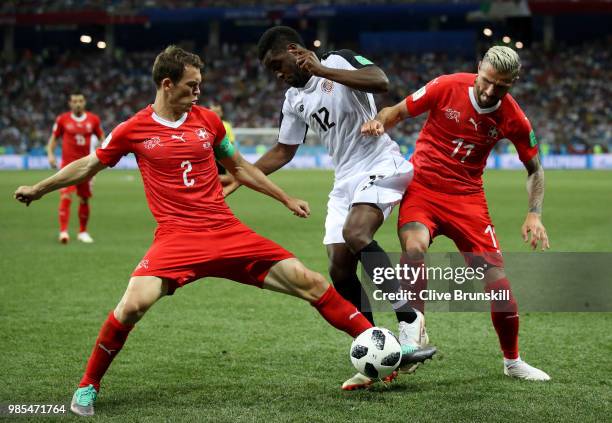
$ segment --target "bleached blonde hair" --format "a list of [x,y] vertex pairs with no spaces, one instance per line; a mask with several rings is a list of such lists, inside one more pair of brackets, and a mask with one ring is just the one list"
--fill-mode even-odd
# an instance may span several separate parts
[[507,74],[511,74],[513,78],[518,78],[521,67],[521,62],[519,56],[512,48],[504,46],[493,46],[485,54],[482,61],[490,63],[495,70],[501,73]]

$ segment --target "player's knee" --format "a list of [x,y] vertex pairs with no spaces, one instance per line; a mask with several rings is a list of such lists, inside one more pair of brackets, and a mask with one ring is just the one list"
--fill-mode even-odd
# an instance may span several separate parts
[[503,267],[497,267],[487,264],[488,268],[484,275],[484,281],[485,285],[497,281],[506,277],[505,271]]
[[363,232],[361,228],[356,227],[347,227],[343,228],[343,237],[350,251],[354,254],[356,254],[372,242],[372,237],[368,234]]
[[417,239],[407,239],[404,244],[404,256],[409,260],[422,260],[426,252],[427,252],[428,246],[423,240]]
[[115,314],[117,318],[121,323],[128,324],[134,324],[141,319],[146,312],[150,308],[150,304],[146,304],[146,303],[135,298],[128,298],[123,299],[117,306],[115,310]]
[[327,289],[329,285],[324,276],[305,267],[302,263],[298,263],[295,268],[295,287],[299,296],[307,301],[312,302],[320,298]]

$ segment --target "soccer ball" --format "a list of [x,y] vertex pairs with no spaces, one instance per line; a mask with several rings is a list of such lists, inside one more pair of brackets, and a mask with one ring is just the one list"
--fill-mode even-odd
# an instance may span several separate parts
[[355,338],[351,346],[350,352],[350,356],[352,363],[358,372],[372,378],[377,378],[381,379],[387,377],[399,366],[401,359],[401,346],[395,335],[386,328],[373,327],[365,331]]

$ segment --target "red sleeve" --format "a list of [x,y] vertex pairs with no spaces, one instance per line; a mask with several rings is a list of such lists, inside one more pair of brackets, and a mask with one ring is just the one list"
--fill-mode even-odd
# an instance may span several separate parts
[[96,154],[101,163],[107,166],[111,167],[115,166],[120,159],[132,151],[130,142],[127,136],[128,132],[126,123],[122,123],[115,128],[106,138],[102,144],[101,147],[96,149]]
[[99,139],[102,139],[103,133],[101,126],[101,121],[99,117],[99,116],[96,115],[95,118],[95,125],[93,131]]
[[63,125],[61,121],[61,116],[58,116],[53,126],[52,133],[53,136],[57,138],[62,136],[63,134]]
[[515,146],[521,162],[525,163],[527,162],[537,155],[538,151],[537,139],[534,131],[529,121],[520,108],[517,105],[516,116],[511,124],[511,128],[507,137]]
[[430,110],[435,105],[439,95],[442,84],[443,77],[438,77],[428,83],[405,99],[406,106],[411,117],[415,117]]

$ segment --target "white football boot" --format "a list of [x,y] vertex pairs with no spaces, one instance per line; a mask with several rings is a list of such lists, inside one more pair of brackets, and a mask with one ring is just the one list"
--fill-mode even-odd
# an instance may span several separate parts
[[548,374],[543,371],[532,366],[520,359],[520,357],[516,360],[504,360],[504,375],[514,378],[532,381],[548,381],[552,378]]
[[[422,348],[426,347],[429,343],[429,338],[426,331],[424,315],[419,311],[415,309],[417,316],[416,320],[412,323],[400,322],[398,326],[399,340],[403,350]],[[420,363],[412,363],[399,369],[403,373],[413,373],[418,367]]]
[[88,232],[80,232],[77,237],[78,240],[84,243],[93,243],[94,241],[93,239]]
[[68,243],[70,238],[68,233],[67,231],[63,231],[59,233],[59,237],[58,238],[59,242],[63,244],[67,244]]

